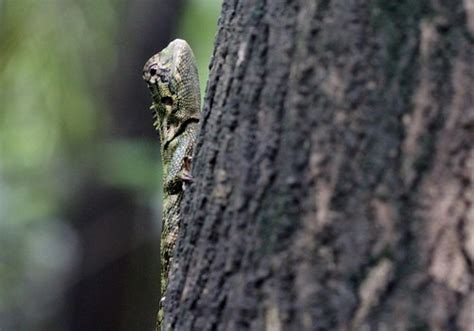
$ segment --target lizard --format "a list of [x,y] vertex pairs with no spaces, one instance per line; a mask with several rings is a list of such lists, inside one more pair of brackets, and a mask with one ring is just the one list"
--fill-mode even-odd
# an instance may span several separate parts
[[159,311],[157,315],[157,329],[169,329],[165,318],[164,307],[171,263],[181,221],[181,205],[185,188],[192,180],[190,169],[193,151],[196,139],[201,112],[199,79],[196,62],[192,50],[186,41],[177,38],[161,51],[151,57],[145,64],[143,71],[143,78],[146,82],[152,98],[152,104],[150,108],[153,112],[154,121],[153,125],[160,137],[163,172],[163,201],[162,226],[160,248],[161,274],[161,297]]

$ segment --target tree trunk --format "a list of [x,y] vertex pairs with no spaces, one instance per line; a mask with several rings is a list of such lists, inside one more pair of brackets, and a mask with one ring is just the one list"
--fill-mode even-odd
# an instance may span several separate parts
[[176,330],[402,330],[406,329],[467,330],[474,329],[474,100],[474,1],[460,1],[274,0],[224,0],[198,141],[192,172],[196,180],[186,194],[183,222],[173,267],[166,309]]

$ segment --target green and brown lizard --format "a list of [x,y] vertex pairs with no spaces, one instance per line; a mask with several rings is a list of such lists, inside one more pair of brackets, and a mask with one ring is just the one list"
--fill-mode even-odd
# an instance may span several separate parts
[[184,190],[184,185],[191,180],[190,173],[190,164],[198,128],[198,124],[200,117],[200,98],[199,79],[195,60],[192,50],[186,41],[178,39],[172,42],[164,49],[150,58],[146,63],[143,70],[143,77],[147,84],[152,96],[153,102],[151,108],[154,113],[154,126],[160,136],[163,171],[163,183],[164,193],[161,242],[160,248],[161,262],[161,294],[160,307],[157,320],[157,329],[169,329],[164,323],[164,313],[163,306],[165,298],[171,262],[181,221],[181,213],[180,209]]

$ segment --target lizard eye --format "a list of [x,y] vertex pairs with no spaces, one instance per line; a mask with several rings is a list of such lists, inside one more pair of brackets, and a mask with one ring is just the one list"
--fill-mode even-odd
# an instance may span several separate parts
[[150,77],[151,76],[155,76],[157,74],[157,70],[156,66],[152,66],[149,70]]
[[171,106],[173,105],[173,101],[171,97],[162,97],[161,99],[161,103],[167,106]]

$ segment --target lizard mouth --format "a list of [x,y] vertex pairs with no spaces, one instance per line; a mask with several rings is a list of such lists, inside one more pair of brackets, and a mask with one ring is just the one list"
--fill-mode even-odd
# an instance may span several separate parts
[[173,141],[182,134],[186,130],[187,126],[193,123],[198,123],[200,119],[192,117],[188,119],[181,124],[171,138],[166,141],[163,146],[163,149],[166,150],[172,141]]

